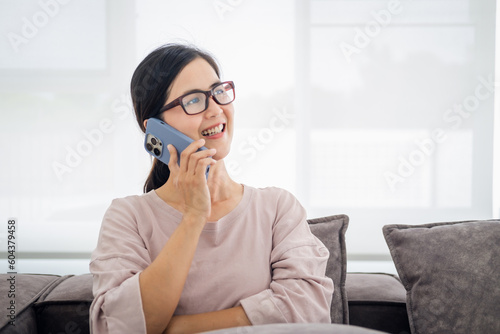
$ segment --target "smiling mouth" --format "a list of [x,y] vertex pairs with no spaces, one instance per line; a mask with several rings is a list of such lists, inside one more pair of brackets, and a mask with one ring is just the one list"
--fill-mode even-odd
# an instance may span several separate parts
[[212,136],[223,132],[225,128],[225,124],[220,124],[212,128],[205,130],[201,132],[202,136]]

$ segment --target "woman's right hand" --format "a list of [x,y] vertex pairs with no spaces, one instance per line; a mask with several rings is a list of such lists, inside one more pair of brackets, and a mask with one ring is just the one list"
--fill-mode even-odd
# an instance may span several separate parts
[[201,139],[190,144],[180,155],[180,167],[178,163],[179,157],[175,148],[171,145],[166,146],[171,156],[168,165],[170,172],[168,190],[175,191],[175,205],[183,201],[183,206],[177,207],[183,214],[182,221],[169,237],[161,251],[149,266],[142,271],[139,278],[142,304],[148,333],[162,333],[168,325],[178,305],[197,247],[200,236],[204,227],[210,216],[211,210],[211,199],[205,173],[207,167],[217,162],[211,158],[215,153],[216,149],[197,151],[205,144],[205,140]]
[[170,172],[170,178],[172,178],[176,188],[182,195],[184,202],[184,216],[199,218],[203,217],[205,221],[209,218],[211,211],[211,200],[205,172],[209,165],[213,165],[217,162],[211,158],[216,153],[216,149],[210,149],[198,151],[205,143],[205,139],[199,139],[190,144],[181,154],[180,167],[178,163],[178,158],[177,151],[170,143],[167,147],[170,154],[170,159],[168,165]]

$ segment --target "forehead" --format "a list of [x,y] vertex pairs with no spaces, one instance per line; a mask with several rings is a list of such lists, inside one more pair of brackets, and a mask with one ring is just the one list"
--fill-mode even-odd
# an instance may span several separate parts
[[209,90],[213,84],[219,81],[219,79],[215,71],[209,63],[204,58],[196,58],[184,67],[172,83],[170,91],[170,96],[169,100],[184,94],[189,91],[196,89]]

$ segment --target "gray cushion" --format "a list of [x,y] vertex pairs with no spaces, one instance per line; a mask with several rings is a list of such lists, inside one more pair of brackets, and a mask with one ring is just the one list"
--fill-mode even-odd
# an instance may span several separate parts
[[34,306],[36,313],[38,328],[41,333],[75,333],[84,334],[90,332],[89,323],[89,311],[90,305],[93,299],[92,290],[92,274],[76,275],[65,276],[56,287],[41,296]]
[[[54,275],[20,274],[15,275],[7,274],[1,274],[0,278],[2,289],[0,296],[0,304],[2,308],[0,322],[0,332],[3,334],[18,334],[30,333],[34,334],[38,333],[36,323],[35,312],[33,308],[33,304],[42,294],[56,286],[61,277]],[[10,319],[7,317],[10,313],[9,307],[12,299],[15,301],[15,319],[14,326],[9,323]],[[15,295],[10,298],[8,292],[10,285],[9,279],[14,275],[16,280],[12,281],[13,285],[12,290]]]
[[437,223],[420,225],[387,225],[382,229],[397,270],[407,293],[407,308],[412,334],[453,333],[500,333],[500,220],[486,220],[484,221],[472,221]]
[[333,334],[331,333],[340,334],[380,334],[384,332],[374,330],[355,326],[339,324],[304,324],[291,323],[287,324],[273,324],[253,326],[239,327],[217,330],[203,333],[208,334]]
[[394,275],[382,273],[347,273],[346,284],[346,289],[349,307],[349,324],[391,333],[410,333],[410,330],[406,308],[406,291],[398,277]]
[[330,256],[327,265],[326,275],[332,279],[334,283],[334,291],[332,300],[331,315],[332,323],[348,324],[348,305],[345,287],[346,275],[346,252],[345,235],[348,225],[349,218],[345,215],[335,215],[308,220],[312,233],[316,236],[323,242],[330,252]]

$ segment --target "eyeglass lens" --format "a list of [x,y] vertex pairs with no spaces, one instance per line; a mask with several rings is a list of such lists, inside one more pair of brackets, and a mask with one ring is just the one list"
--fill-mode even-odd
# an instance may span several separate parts
[[[185,96],[182,100],[182,105],[185,111],[189,114],[195,114],[200,113],[207,109],[208,105],[207,100],[207,95],[201,92],[196,92]],[[222,83],[211,90],[214,99],[216,103],[223,105],[231,103],[235,99],[234,90],[231,84],[227,83]]]

